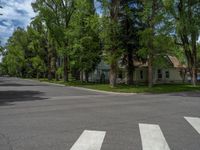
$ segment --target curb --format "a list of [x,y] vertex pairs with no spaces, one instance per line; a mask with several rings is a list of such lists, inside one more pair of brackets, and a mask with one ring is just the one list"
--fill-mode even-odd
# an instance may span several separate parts
[[54,83],[42,81],[38,81],[41,83],[53,85],[58,86],[65,87],[65,85],[61,84]]
[[130,93],[116,92],[112,92],[100,90],[98,90],[82,87],[72,86],[68,86],[61,84],[54,83],[43,81],[36,80],[30,79],[23,79],[29,81],[34,81],[46,84],[47,84],[63,87],[68,87],[81,90],[89,91],[101,93],[105,94],[116,95],[121,95],[128,96],[131,95],[129,96],[134,95],[138,94],[136,93]]
[[67,86],[75,89],[83,90],[88,91],[90,91],[97,92],[106,94],[119,95],[128,95],[126,96],[131,95],[135,95],[138,93],[128,93],[116,92],[112,92],[100,90],[96,90],[82,87],[71,86]]
[[58,84],[44,81],[37,80],[31,79],[22,79],[28,81],[32,81],[41,83],[53,85],[60,86],[64,87],[66,85],[60,84]]

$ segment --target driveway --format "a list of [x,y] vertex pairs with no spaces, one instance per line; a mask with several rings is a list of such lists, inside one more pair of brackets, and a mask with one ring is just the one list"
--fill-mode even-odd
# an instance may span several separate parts
[[36,81],[26,80],[15,78],[0,78],[0,150],[200,150],[200,93],[187,93],[165,94],[137,94],[135,95],[111,94],[55,85],[43,83]]

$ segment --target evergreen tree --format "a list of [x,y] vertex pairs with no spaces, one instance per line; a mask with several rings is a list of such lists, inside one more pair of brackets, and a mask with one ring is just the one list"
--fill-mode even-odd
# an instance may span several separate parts
[[121,36],[120,38],[123,42],[123,47],[124,51],[123,58],[123,65],[127,66],[126,67],[126,84],[131,85],[129,84],[133,84],[133,79],[134,65],[133,60],[138,58],[137,53],[140,48],[139,41],[139,32],[143,30],[144,28],[144,24],[140,15],[143,9],[143,7],[142,3],[138,0],[123,0],[125,1],[121,1],[120,14],[120,25],[122,30],[121,31]]

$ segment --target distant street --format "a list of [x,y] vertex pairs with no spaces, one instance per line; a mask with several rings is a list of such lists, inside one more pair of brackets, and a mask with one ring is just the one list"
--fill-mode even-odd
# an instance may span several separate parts
[[24,80],[16,78],[6,78],[0,77],[0,150],[200,150],[200,93],[189,93],[163,94],[153,95],[155,94],[137,94],[133,95],[115,94],[111,94],[80,89],[72,87],[67,87],[38,82],[39,81]]

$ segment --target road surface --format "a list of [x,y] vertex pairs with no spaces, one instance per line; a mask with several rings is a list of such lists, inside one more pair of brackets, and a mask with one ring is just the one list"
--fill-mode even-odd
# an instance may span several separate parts
[[60,86],[28,80],[24,80],[16,78],[0,78],[0,150],[200,150],[200,93],[187,93],[165,94],[137,94],[133,95],[111,94]]

